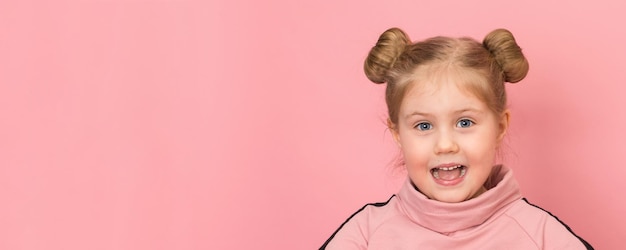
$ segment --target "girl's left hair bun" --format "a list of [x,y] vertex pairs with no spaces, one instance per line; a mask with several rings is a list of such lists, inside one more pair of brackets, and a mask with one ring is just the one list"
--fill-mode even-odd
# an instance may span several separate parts
[[488,34],[483,41],[483,45],[494,57],[496,61],[501,68],[505,77],[505,82],[515,83],[520,81],[525,78],[529,70],[529,64],[522,52],[522,50],[518,45],[512,33],[505,29],[496,29]]

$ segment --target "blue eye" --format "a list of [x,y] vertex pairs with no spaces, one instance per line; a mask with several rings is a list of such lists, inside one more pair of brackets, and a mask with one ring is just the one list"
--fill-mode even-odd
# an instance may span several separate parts
[[424,131],[432,129],[432,124],[425,122],[423,122],[418,124],[414,127],[417,128],[419,130]]
[[466,128],[471,126],[474,125],[474,122],[468,119],[462,119],[457,122],[457,126],[462,128]]

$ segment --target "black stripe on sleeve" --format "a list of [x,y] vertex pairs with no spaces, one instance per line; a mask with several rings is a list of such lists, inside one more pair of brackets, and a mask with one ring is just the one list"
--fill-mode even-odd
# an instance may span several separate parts
[[583,243],[587,250],[594,250],[594,249],[589,243],[579,236],[574,233],[571,228],[562,221],[557,217],[550,212],[536,205],[531,203],[525,198],[522,199],[528,204],[541,210],[545,212],[554,218],[560,223],[571,233],[576,237]]
[[351,215],[346,221],[341,224],[341,225],[319,249],[324,250],[327,246],[329,243],[342,228],[343,226],[355,216],[362,211],[368,206],[382,207],[383,206],[387,205],[395,195],[393,195],[385,202],[373,203],[369,203],[364,206]]

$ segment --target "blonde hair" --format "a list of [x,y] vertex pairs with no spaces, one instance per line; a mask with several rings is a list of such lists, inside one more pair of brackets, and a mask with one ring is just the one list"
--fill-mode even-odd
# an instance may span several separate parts
[[467,82],[465,87],[472,92],[488,106],[494,113],[499,114],[505,110],[507,101],[505,91],[504,82],[516,83],[525,77],[529,69],[528,63],[512,34],[507,29],[497,29],[489,33],[484,39],[482,44],[475,40],[470,38],[433,37],[419,42],[412,43],[406,33],[398,28],[392,28],[382,33],[376,44],[370,51],[364,65],[365,75],[374,83],[387,83],[386,92],[386,100],[390,122],[397,125],[400,106],[406,91],[416,77],[416,69],[420,66],[427,66],[439,64],[445,64],[452,65],[475,72],[482,76],[484,80],[477,82]]

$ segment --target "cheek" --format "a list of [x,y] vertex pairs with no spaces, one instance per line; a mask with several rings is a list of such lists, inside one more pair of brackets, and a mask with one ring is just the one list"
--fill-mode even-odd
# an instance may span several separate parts
[[407,164],[416,164],[420,162],[420,161],[424,161],[428,159],[429,152],[432,152],[432,147],[429,145],[428,140],[423,139],[419,140],[406,135],[402,135],[399,141],[400,149]]
[[485,133],[476,137],[467,141],[467,144],[463,147],[466,153],[467,153],[475,158],[486,161],[490,161],[495,160],[495,156],[499,148],[499,143],[494,133]]

